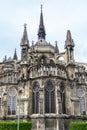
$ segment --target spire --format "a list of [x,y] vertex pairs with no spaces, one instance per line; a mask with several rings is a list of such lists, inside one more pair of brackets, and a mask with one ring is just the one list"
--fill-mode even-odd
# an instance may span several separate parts
[[57,46],[57,41],[55,41],[55,53],[59,53],[58,44]]
[[24,24],[24,29],[23,36],[21,40],[21,45],[29,45],[29,42],[27,32],[26,25],[28,24]]
[[42,5],[41,6],[41,11],[40,18],[40,22],[38,32],[38,39],[45,39],[45,34],[46,36],[45,29],[43,19],[43,18]]
[[73,46],[75,46],[74,43],[73,39],[72,39],[70,30],[67,30],[67,32],[65,44],[65,48],[67,48],[67,46],[75,47]]
[[67,34],[66,37],[67,41],[73,42],[72,41],[71,34],[70,30],[67,30]]
[[16,47],[15,50],[13,58],[15,60],[17,60],[17,58]]

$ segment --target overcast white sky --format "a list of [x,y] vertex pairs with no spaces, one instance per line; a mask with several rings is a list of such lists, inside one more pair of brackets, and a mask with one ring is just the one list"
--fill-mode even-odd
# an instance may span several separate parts
[[75,45],[75,60],[85,62],[87,62],[87,0],[0,0],[0,60],[1,62],[6,54],[8,59],[11,55],[12,58],[14,53],[15,48],[17,48],[17,53],[20,60],[20,52],[21,48],[20,47],[20,43],[23,32],[23,26],[25,22],[27,25],[28,36],[31,45],[32,40],[36,42],[37,40],[37,32],[39,24],[40,14],[40,5],[43,4],[43,11],[44,21],[47,37],[46,35],[46,40],[52,44],[55,44],[55,42],[57,39],[60,52],[64,51],[64,46],[66,37],[66,33],[68,29],[71,30],[72,38],[74,39]]

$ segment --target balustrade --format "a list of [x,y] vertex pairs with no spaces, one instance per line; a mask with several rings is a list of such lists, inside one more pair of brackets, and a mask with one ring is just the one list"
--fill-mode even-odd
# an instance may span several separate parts
[[64,69],[61,67],[62,68],[50,66],[41,66],[40,68],[34,67],[31,69],[30,74],[30,78],[33,78],[43,76],[50,76],[48,75],[56,76],[60,76],[65,78],[66,77],[66,73]]
[[86,83],[87,81],[87,75],[86,77],[85,73],[77,73],[79,72],[75,73],[75,77],[74,77],[77,81],[79,83]]

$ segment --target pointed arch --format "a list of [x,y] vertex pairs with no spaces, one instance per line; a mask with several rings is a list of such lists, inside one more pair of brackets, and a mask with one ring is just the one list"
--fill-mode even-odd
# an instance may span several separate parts
[[35,81],[33,84],[32,95],[32,112],[36,114],[37,113],[39,113],[39,83]]
[[17,97],[17,93],[15,88],[13,87],[11,87],[8,92],[8,115],[16,115],[16,107]]
[[45,113],[55,113],[55,90],[53,84],[51,80],[49,80],[46,82],[45,89]]

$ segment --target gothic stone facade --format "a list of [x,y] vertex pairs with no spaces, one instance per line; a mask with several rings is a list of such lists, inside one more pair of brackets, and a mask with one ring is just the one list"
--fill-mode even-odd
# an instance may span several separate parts
[[86,120],[87,110],[87,64],[77,63],[74,58],[74,46],[75,46],[69,30],[67,32],[65,44],[64,48],[66,48],[64,52],[60,53],[58,47],[57,42],[55,42],[55,45],[48,43],[45,38],[46,34],[44,25],[43,21],[43,17],[42,8],[41,10],[40,19],[40,23],[38,31],[38,39],[36,43],[32,42],[32,44],[30,47],[29,43],[26,25],[24,25],[24,30],[23,35],[20,46],[21,46],[21,58],[20,62],[17,58],[17,54],[15,49],[15,51],[13,59],[9,59],[5,58],[0,64],[0,119],[3,120],[7,120],[11,121],[12,120],[16,121],[18,117],[19,113],[20,115],[20,120],[25,121],[31,120],[32,122],[32,130],[69,130],[69,125],[71,121],[84,120],[82,119]]

